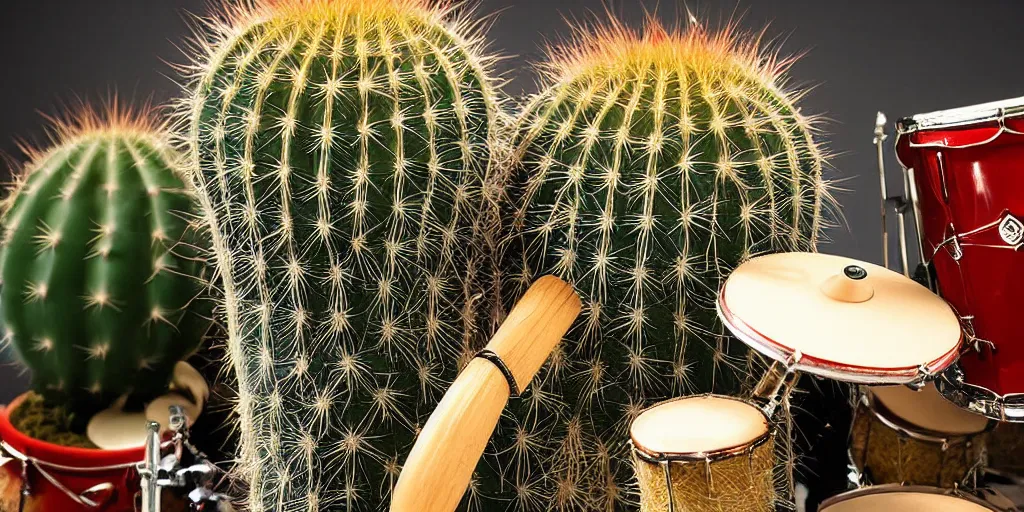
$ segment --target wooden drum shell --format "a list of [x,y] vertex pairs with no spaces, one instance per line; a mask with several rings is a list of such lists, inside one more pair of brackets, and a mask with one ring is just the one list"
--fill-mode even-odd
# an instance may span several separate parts
[[858,403],[853,422],[850,439],[850,459],[870,484],[890,484],[925,485],[946,488],[963,485],[974,471],[978,470],[983,462],[987,432],[959,435],[925,431],[901,420],[887,409],[880,401],[872,399],[870,394],[864,393]]

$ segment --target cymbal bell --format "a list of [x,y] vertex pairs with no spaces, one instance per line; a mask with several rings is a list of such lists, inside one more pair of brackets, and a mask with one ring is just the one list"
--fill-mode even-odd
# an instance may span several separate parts
[[732,333],[762,354],[790,365],[793,369],[843,381],[873,384],[918,382],[946,368],[956,360],[962,337],[960,321],[946,302],[913,280],[878,265],[834,255],[794,252],[760,256],[743,263],[727,278],[718,298],[719,315]]

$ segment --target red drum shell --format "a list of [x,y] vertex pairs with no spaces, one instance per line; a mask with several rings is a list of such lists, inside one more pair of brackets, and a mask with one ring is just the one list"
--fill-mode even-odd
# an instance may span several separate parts
[[[1024,253],[1018,250],[1022,242],[1010,243],[1000,233],[1000,223],[1010,215],[1024,221],[1024,134],[1024,120],[1020,117],[958,126],[929,129],[901,134],[896,143],[897,155],[903,167],[914,169],[924,253],[931,258],[939,292],[965,321],[965,329],[981,341],[972,346],[968,338],[964,346],[967,350],[960,360],[967,383],[988,389],[1000,395],[1024,392],[1024,343],[1020,342],[1020,323],[1024,301]],[[995,351],[983,341],[994,343]]]

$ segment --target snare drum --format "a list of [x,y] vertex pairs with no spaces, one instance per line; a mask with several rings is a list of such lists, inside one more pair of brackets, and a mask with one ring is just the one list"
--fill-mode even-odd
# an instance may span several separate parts
[[740,399],[715,395],[703,395],[675,399],[657,404],[643,411],[631,424],[630,431],[635,469],[640,489],[641,512],[698,512],[709,511],[766,512],[773,510],[774,432],[761,409]]
[[946,488],[962,485],[980,468],[984,459],[985,435],[992,423],[984,417],[954,406],[939,395],[933,384],[930,383],[918,392],[903,386],[863,387],[851,431],[850,450],[852,461],[869,483],[877,484],[898,483],[917,485],[933,485]]
[[977,498],[958,491],[924,486],[903,486],[890,484],[886,485],[868,487],[844,493],[824,501],[819,508],[819,512],[866,512],[889,511],[912,512],[988,512],[999,511],[999,509]]
[[968,337],[960,363],[945,373],[938,389],[953,402],[995,419],[1024,422],[1024,347],[1017,322],[1024,297],[1024,252],[1019,251],[1024,240],[1024,99],[1018,99],[914,116],[897,122],[896,154],[916,194],[912,198],[924,257],[937,282],[938,292],[952,305],[961,318]]

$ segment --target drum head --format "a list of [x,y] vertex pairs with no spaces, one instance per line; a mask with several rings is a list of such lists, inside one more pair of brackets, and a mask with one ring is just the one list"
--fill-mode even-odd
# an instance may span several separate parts
[[978,434],[988,429],[990,423],[987,418],[960,408],[940,396],[933,383],[929,383],[918,392],[902,385],[870,387],[866,392],[882,407],[875,406],[875,413],[887,416],[891,416],[903,423],[924,431],[952,436],[958,436]]
[[643,411],[631,424],[630,433],[634,447],[641,453],[660,460],[702,460],[708,457],[731,455],[756,445],[767,438],[769,434],[768,419],[758,407],[736,398],[714,395],[702,395],[675,399],[659,403]]
[[953,491],[927,487],[884,485],[883,486],[869,487],[848,492],[826,500],[819,508],[819,512],[863,512],[886,511],[917,512],[991,512],[995,509],[974,498],[952,495]]
[[811,253],[779,253],[753,258],[737,268],[726,280],[718,300],[719,314],[732,333],[762,354],[790,365],[793,369],[843,381],[873,384],[916,382],[947,367],[955,361],[961,341],[961,328],[958,319],[948,304],[924,287],[906,277],[879,266],[839,256]]
[[121,450],[140,447],[144,445],[147,437],[146,418],[143,412],[127,413],[122,410],[128,397],[122,396],[110,407],[94,415],[88,423],[86,432],[89,440],[99,448],[106,450]]

